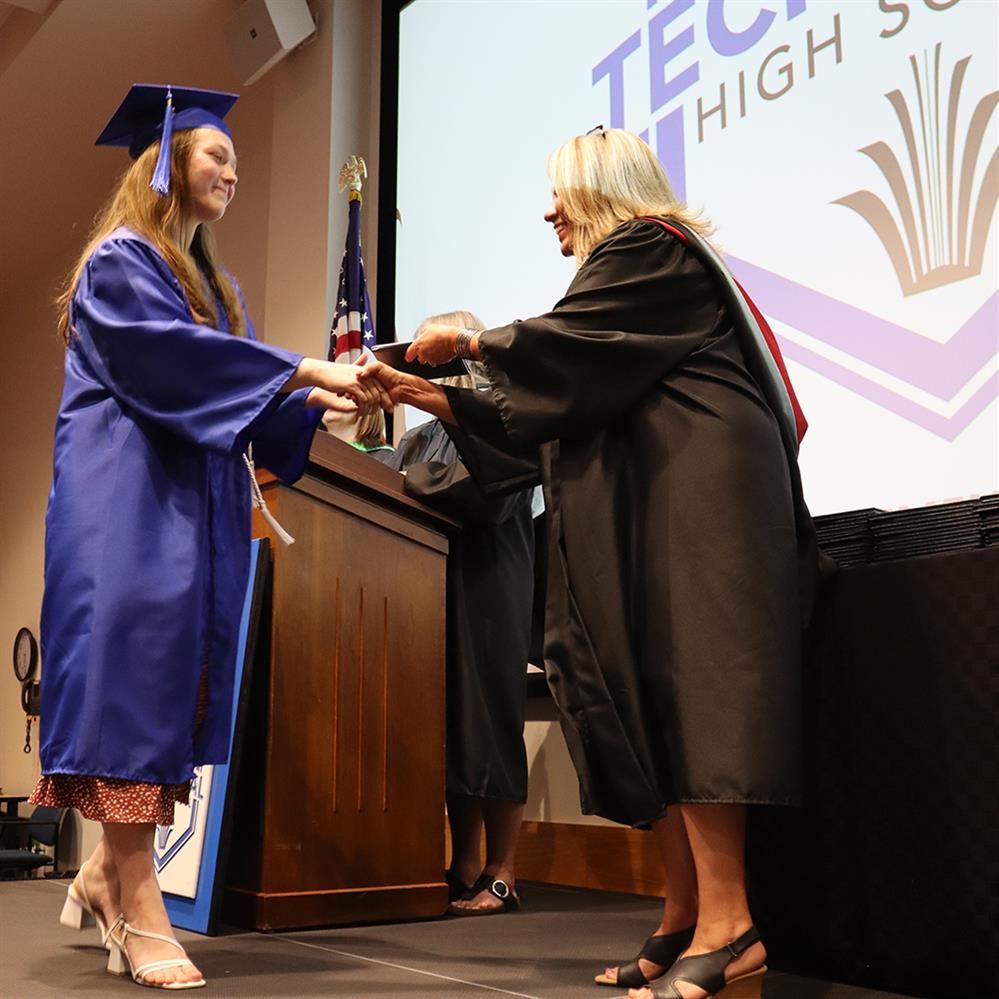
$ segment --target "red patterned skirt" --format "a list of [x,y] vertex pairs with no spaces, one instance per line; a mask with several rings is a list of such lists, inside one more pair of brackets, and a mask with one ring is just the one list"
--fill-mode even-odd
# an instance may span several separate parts
[[173,824],[175,803],[188,804],[191,783],[167,785],[134,782],[122,779],[75,775],[53,774],[40,777],[29,799],[30,803],[48,807],[71,807],[77,809],[85,818],[104,823],[150,823],[169,825]]

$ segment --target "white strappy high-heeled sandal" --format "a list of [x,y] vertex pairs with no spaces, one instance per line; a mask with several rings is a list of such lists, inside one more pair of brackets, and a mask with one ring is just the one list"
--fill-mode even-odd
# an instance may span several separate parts
[[100,933],[102,942],[106,949],[110,949],[109,938],[109,930],[99,909],[95,908],[90,901],[86,891],[86,879],[82,865],[78,874],[80,886],[78,891],[75,881],[68,887],[66,899],[59,920],[61,924],[72,929],[81,930],[91,925],[95,925]]
[[[168,990],[186,990],[204,987],[207,983],[204,977],[196,980],[181,982],[160,983],[147,981],[145,976],[154,971],[193,965],[180,943],[175,939],[165,935],[139,930],[132,927],[124,920],[124,916],[120,915],[109,931],[110,952],[107,969],[109,973],[116,975],[131,974],[133,981],[142,986]],[[156,940],[171,944],[179,950],[182,957],[176,959],[160,960],[133,967],[125,947],[129,935],[143,938]]]

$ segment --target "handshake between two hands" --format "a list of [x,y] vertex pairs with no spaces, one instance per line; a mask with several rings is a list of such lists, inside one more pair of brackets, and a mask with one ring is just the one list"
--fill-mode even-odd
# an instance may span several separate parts
[[[314,386],[307,399],[307,406],[366,415],[380,408],[390,412],[400,403],[418,404],[423,396],[435,394],[435,387],[423,379],[397,370],[384,363],[362,355],[356,363],[315,362],[315,370],[309,372],[309,380]],[[409,347],[404,358],[407,362],[416,361],[433,366],[446,363],[455,357],[455,344],[460,328],[440,325],[429,325]]]

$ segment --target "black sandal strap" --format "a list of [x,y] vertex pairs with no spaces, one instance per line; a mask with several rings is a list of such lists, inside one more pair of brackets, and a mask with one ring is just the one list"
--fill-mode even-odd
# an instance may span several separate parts
[[469,886],[463,882],[456,872],[451,868],[446,869],[446,882],[448,889],[448,896],[449,902],[457,900],[463,897]]
[[668,934],[654,935],[647,939],[638,956],[666,968],[669,967],[689,945],[693,938],[694,930],[693,926],[687,929]]
[[726,946],[733,957],[738,957],[751,946],[761,940],[759,933],[754,924],[741,936],[730,942]]
[[506,912],[518,909],[520,905],[519,896],[501,879],[497,879],[484,872],[464,893],[461,897],[463,901],[469,901],[473,899],[483,891],[487,891],[502,902]]
[[482,874],[469,886],[468,886],[461,897],[462,901],[469,901],[476,897],[481,891],[489,889],[493,880],[489,874]]
[[725,969],[732,961],[760,939],[758,932],[754,926],[721,948],[707,953],[679,958],[666,974],[666,991],[657,999],[684,999],[674,986],[674,982],[684,982],[702,989],[712,996],[722,991],[726,986]]
[[618,967],[615,985],[621,988],[638,989],[646,987],[650,985],[651,980],[647,978],[641,969],[638,957],[624,965]]
[[643,959],[667,969],[672,966],[679,956],[689,945],[693,937],[694,927],[669,934],[656,934],[648,938],[643,945],[637,957],[628,963],[619,967],[616,982],[621,988],[642,988],[649,985],[650,981],[642,971],[639,962]]

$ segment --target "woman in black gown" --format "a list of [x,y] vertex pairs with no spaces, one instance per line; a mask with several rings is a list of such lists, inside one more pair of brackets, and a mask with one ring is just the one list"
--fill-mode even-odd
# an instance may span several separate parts
[[482,359],[493,387],[486,393],[444,388],[377,366],[370,370],[398,401],[418,406],[444,420],[466,465],[485,490],[521,488],[541,472],[549,531],[545,667],[580,783],[582,809],[628,825],[654,828],[663,861],[667,898],[660,926],[632,964],[606,970],[599,983],[640,987],[665,974],[667,997],[697,999],[761,985],[766,952],[752,924],[745,891],[744,851],[747,804],[794,804],[800,797],[800,627],[809,605],[815,562],[814,534],[801,491],[793,397],[746,301],[703,236],[708,227],[677,201],[657,160],[642,141],[627,132],[602,129],[564,144],[548,161],[555,199],[545,218],[554,226],[563,255],[575,255],[580,268],[565,295],[547,315],[482,332],[434,326],[410,349],[411,356],[436,365],[456,355]]

